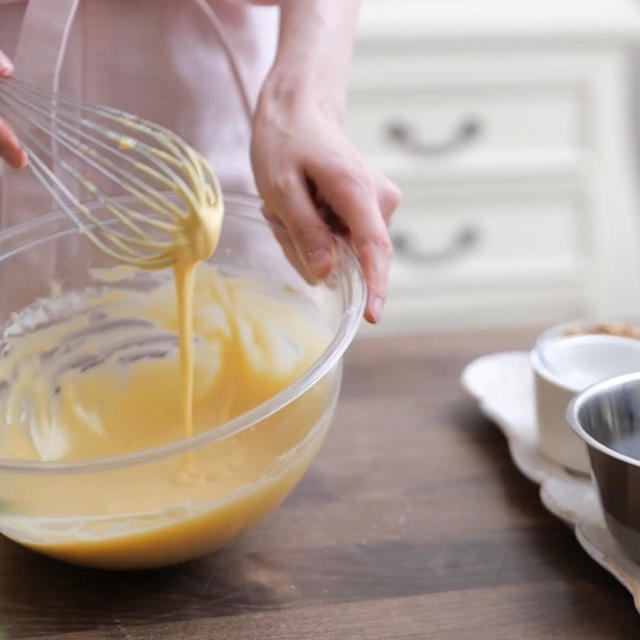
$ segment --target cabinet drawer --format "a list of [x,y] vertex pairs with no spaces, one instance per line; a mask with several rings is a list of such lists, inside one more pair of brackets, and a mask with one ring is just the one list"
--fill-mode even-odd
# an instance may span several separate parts
[[418,293],[426,291],[493,289],[508,286],[542,285],[549,282],[578,283],[587,249],[582,201],[574,192],[545,194],[541,189],[510,194],[463,195],[459,194],[430,196],[405,194],[405,202],[392,227],[395,255],[390,278],[390,293]]
[[577,86],[567,85],[500,86],[438,89],[413,86],[396,86],[391,90],[377,90],[360,87],[351,91],[347,121],[347,129],[352,140],[367,156],[388,158],[392,156],[418,161],[458,156],[495,156],[499,154],[550,154],[578,150],[583,143],[583,123],[582,104]]

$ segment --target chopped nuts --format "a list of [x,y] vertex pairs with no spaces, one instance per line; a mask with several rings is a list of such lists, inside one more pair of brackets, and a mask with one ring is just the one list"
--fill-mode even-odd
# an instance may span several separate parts
[[603,335],[607,335],[635,339],[640,339],[640,328],[629,325],[609,323],[604,323],[600,324],[595,324],[589,327],[579,328],[578,327],[566,329],[564,333],[568,336],[596,334]]

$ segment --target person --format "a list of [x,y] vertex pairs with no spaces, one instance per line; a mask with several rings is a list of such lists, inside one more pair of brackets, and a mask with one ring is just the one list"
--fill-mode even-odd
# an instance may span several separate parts
[[[335,232],[345,235],[359,258],[368,287],[365,318],[374,324],[382,317],[392,250],[388,227],[402,197],[397,187],[376,169],[369,165],[348,139],[343,129],[348,73],[360,0],[187,0],[179,3],[171,0],[31,0],[0,0],[0,76],[12,75],[15,61],[20,77],[40,84],[49,56],[62,57],[59,51],[42,51],[43,42],[67,48],[63,62],[58,62],[52,87],[93,102],[110,104],[170,127],[209,158],[225,186],[251,176],[264,203],[263,214],[277,228],[286,228],[298,258],[314,278],[323,279],[331,273],[335,259]],[[203,17],[221,21],[238,61],[252,100],[250,127],[242,134],[243,122],[227,60]],[[5,121],[0,119],[0,155],[12,168],[23,168],[28,160],[18,138]],[[53,37],[51,22],[57,22],[61,37]],[[66,6],[69,20],[60,19]],[[5,182],[15,172],[5,171]]]

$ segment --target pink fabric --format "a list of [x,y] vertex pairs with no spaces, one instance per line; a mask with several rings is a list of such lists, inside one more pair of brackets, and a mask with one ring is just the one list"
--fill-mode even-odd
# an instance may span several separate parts
[[[248,153],[250,132],[228,64],[212,26],[194,0],[80,0],[61,65],[59,90],[89,101],[115,106],[170,127],[203,153],[211,162],[226,186],[253,189]],[[51,80],[63,39],[64,21],[55,6],[73,5],[74,0],[31,0],[31,6],[24,0],[0,0],[0,48],[16,59],[16,76],[44,86]],[[239,60],[253,102],[273,58],[277,36],[277,9],[228,0],[207,0],[223,23]],[[30,186],[13,189],[14,175],[4,179],[3,209],[0,215],[3,226],[43,212],[34,199],[29,205],[25,189],[41,189],[29,178]],[[39,14],[35,16],[33,44],[21,40],[18,52],[16,30],[36,8]]]

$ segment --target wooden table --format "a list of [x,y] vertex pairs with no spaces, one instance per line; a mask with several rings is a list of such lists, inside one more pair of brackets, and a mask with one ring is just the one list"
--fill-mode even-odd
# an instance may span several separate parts
[[628,593],[583,553],[567,528],[541,507],[535,486],[521,476],[510,461],[503,437],[462,392],[458,380],[463,365],[482,353],[530,346],[533,332],[495,333],[363,340],[354,345],[348,356],[342,397],[331,433],[308,475],[286,503],[257,528],[219,554],[178,567],[145,573],[122,574],[82,570],[37,556],[3,540],[0,546],[0,621],[10,638],[118,639],[333,640],[395,640],[440,638],[450,640],[630,639],[640,636],[640,622]]

